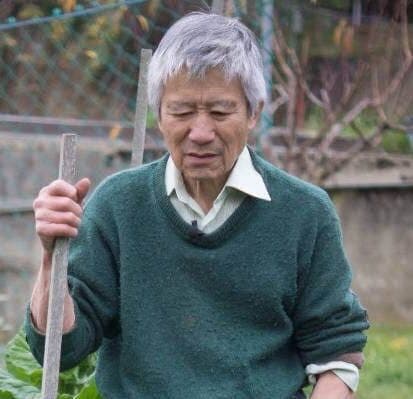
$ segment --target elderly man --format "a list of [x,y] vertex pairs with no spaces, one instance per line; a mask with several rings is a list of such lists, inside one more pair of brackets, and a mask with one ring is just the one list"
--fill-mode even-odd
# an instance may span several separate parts
[[89,179],[83,179],[73,186],[59,180],[42,189],[34,203],[37,231],[44,249],[43,259],[26,320],[27,339],[36,357],[42,359],[53,243],[57,236],[76,237],[71,244],[68,284],[65,306],[61,369],[72,367],[88,354],[99,349],[96,380],[104,398],[191,399],[239,398],[276,399],[299,398],[309,375],[314,384],[312,399],[344,399],[353,397],[366,338],[361,332],[368,327],[365,312],[350,289],[350,269],[343,251],[339,222],[332,204],[324,191],[289,175],[264,161],[246,145],[249,133],[257,123],[265,98],[265,92],[260,53],[252,33],[237,20],[216,15],[196,13],[182,18],[167,31],[152,59],[149,76],[149,96],[170,154],[159,160],[139,168],[123,171],[105,180],[90,198],[83,213],[81,205],[90,185]]

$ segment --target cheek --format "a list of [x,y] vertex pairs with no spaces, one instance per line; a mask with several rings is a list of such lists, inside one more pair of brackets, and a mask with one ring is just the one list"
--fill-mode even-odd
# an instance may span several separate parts
[[[179,147],[184,138],[185,134],[184,135],[184,130],[179,128],[176,124],[166,121],[162,124],[162,134],[165,142],[169,148],[174,147],[174,148]],[[164,127],[167,126],[167,128]]]
[[236,133],[230,135],[226,141],[226,145],[228,150],[231,154],[234,154],[239,155],[239,154],[247,143],[248,135],[248,133],[241,127],[237,129],[232,130]]

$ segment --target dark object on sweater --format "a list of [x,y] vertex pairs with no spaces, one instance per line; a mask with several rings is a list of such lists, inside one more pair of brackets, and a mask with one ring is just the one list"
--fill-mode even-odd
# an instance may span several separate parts
[[[69,277],[71,293],[75,300],[76,327],[63,338],[62,369],[72,367],[90,352],[100,349],[97,371],[97,385],[105,398],[179,399],[222,398],[291,398],[305,382],[304,365],[332,360],[342,354],[361,351],[367,339],[361,332],[368,327],[366,313],[350,289],[351,272],[343,251],[339,222],[332,204],[325,192],[284,173],[252,153],[254,165],[262,175],[273,201],[267,202],[248,197],[223,225],[211,234],[193,235],[193,227],[180,218],[165,193],[164,178],[167,157],[143,167],[118,173],[101,184],[87,204],[79,235],[71,247]],[[36,357],[42,361],[43,337],[36,334],[28,319],[26,325],[28,341]]]

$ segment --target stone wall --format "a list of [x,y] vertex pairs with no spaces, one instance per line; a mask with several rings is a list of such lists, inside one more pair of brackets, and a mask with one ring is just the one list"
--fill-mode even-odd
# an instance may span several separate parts
[[371,189],[356,189],[338,190],[330,192],[339,213],[342,223],[345,246],[349,258],[353,265],[354,273],[354,288],[361,298],[363,303],[368,310],[372,321],[381,322],[402,322],[413,323],[413,188],[387,188]]
[[[330,191],[342,221],[345,246],[354,270],[354,288],[367,308],[373,322],[413,323],[413,188],[402,188],[364,189],[343,189]],[[30,210],[31,202],[41,187],[56,178],[58,165],[59,138],[0,134],[0,342],[10,337],[21,323],[25,305],[29,299],[34,278],[40,259],[40,247],[34,231],[33,215]],[[81,139],[79,143],[79,176],[90,176],[95,185],[107,175],[128,167],[128,143],[94,139]],[[146,154],[147,159],[156,156],[150,152]]]

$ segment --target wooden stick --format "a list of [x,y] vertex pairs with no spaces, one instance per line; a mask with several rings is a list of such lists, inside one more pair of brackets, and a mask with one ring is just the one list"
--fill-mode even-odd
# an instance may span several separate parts
[[[56,399],[57,395],[59,378],[61,347],[63,326],[64,300],[66,290],[68,257],[69,239],[65,238],[57,238],[53,254],[51,280],[50,285],[45,349],[44,356],[42,387],[42,399]],[[76,148],[77,134],[62,134],[60,154],[59,179],[64,180],[74,185],[76,177]]]
[[136,107],[134,129],[134,133],[132,145],[132,153],[131,166],[138,166],[142,164],[144,148],[146,125],[148,102],[147,90],[148,76],[148,67],[152,54],[152,50],[148,49],[142,49],[141,52],[140,68],[136,103]]
[[225,0],[213,0],[211,11],[214,15],[215,14],[223,15],[225,11]]

